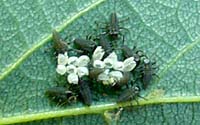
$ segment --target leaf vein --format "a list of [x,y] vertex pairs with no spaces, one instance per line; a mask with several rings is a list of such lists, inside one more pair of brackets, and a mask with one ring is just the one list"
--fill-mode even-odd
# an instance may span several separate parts
[[[16,68],[27,58],[36,50],[46,43],[52,39],[52,34],[48,35],[44,35],[46,36],[42,37],[43,39],[38,42],[34,45],[33,46],[33,47],[28,50],[17,60],[16,61],[16,62],[12,64],[6,68],[5,68],[3,72],[0,76],[0,80],[4,79],[4,78]],[[62,31],[65,28],[75,20],[81,16],[85,13],[89,11],[99,5],[105,1],[107,0],[100,0],[98,1],[93,3],[86,8],[85,8],[75,15],[70,19],[63,22],[63,24],[55,28],[58,32]]]

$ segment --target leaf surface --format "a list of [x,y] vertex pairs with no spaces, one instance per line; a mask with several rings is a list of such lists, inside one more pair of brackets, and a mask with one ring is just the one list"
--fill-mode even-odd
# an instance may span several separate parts
[[[2,0],[0,3],[0,47],[1,45],[0,55],[0,124],[7,124],[15,123],[26,124],[78,124],[79,120],[83,124],[102,124],[106,123],[105,111],[114,110],[120,107],[124,107],[124,111],[121,112],[120,117],[117,121],[111,119],[108,124],[116,123],[125,124],[198,124],[200,93],[200,60],[199,56],[200,50],[200,2],[193,0],[152,0],[148,1],[134,0],[125,0],[121,1],[107,0],[83,0],[85,1],[61,0],[57,1],[51,0],[34,0],[24,1]],[[125,43],[131,47],[135,45],[146,53],[150,58],[155,58],[159,69],[157,73],[159,77],[154,79],[148,89],[140,94],[149,100],[140,100],[138,106],[127,108],[130,104],[129,102],[117,105],[114,98],[112,99],[101,97],[98,101],[94,101],[91,107],[86,107],[80,103],[64,107],[60,107],[53,105],[49,99],[44,95],[46,89],[57,85],[56,80],[57,76],[55,70],[56,64],[55,59],[51,52],[52,40],[51,34],[53,29],[57,29],[63,38],[66,37],[70,41],[77,37],[84,37],[97,31],[95,22],[106,22],[109,18],[109,13],[116,11],[120,20],[130,17],[128,21],[121,23],[121,25],[130,31],[121,30],[125,37]]]

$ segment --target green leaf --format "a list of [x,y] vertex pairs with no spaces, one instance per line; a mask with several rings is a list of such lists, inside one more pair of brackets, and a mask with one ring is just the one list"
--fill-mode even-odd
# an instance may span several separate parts
[[[135,0],[125,0],[121,1],[109,0],[61,0],[57,1],[53,0],[30,0],[24,1],[2,0],[0,3],[0,44],[1,48],[0,53],[0,124],[10,124],[14,123],[31,124],[80,124],[115,124],[192,124],[199,124],[200,94],[200,60],[199,56],[200,50],[200,25],[199,21],[200,17],[200,2],[193,0],[160,0],[156,1],[152,0],[147,1]],[[96,101],[89,108],[80,103],[64,107],[60,107],[53,104],[44,94],[47,89],[56,85],[57,76],[55,71],[56,63],[51,48],[52,30],[57,29],[63,37],[67,37],[69,41],[79,36],[84,37],[97,31],[95,22],[107,22],[110,12],[116,12],[121,20],[129,17],[128,21],[122,23],[121,25],[130,31],[121,30],[125,37],[125,43],[131,47],[135,45],[146,53],[150,58],[155,58],[159,69],[157,73],[159,77],[154,80],[147,90],[141,92],[141,96],[147,98],[147,100],[140,99],[138,107],[134,100],[133,106],[127,107],[131,105],[129,101],[122,104],[116,104],[114,98],[110,99],[102,96],[100,100]],[[118,107],[123,107],[124,109],[119,115],[115,117]]]

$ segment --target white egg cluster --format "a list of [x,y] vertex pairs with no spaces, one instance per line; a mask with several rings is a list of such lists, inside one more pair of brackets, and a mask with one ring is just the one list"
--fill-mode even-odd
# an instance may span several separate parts
[[129,72],[135,68],[136,64],[135,60],[134,62],[134,57],[130,57],[126,59],[123,61],[119,61],[115,52],[110,53],[106,58],[102,60],[103,57],[105,53],[104,48],[103,50],[101,46],[97,46],[95,50],[92,55],[92,59],[85,55],[78,57],[74,56],[70,57],[69,58],[67,52],[63,53],[65,54],[58,54],[57,63],[58,64],[56,70],[60,75],[64,75],[66,72],[68,76],[67,77],[68,82],[74,84],[78,84],[79,79],[80,77],[89,75],[89,69],[88,64],[90,63],[92,64],[92,68],[101,69],[103,69],[102,73],[99,74],[97,78],[97,81],[101,81],[104,85],[114,85],[123,78],[123,73],[125,72]]
[[61,74],[59,75],[64,75],[66,72],[68,75],[67,79],[69,83],[76,84],[78,84],[79,77],[80,79],[82,76],[89,75],[88,64],[90,61],[89,57],[85,55],[83,55],[79,57],[74,56],[70,57],[69,58],[67,52],[63,53],[65,54],[58,54],[57,63],[58,64],[56,69],[57,73]]

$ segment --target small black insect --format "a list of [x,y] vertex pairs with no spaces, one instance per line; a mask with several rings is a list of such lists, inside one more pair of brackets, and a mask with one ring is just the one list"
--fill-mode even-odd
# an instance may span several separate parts
[[96,47],[96,43],[94,41],[82,39],[81,38],[77,38],[74,40],[74,44],[76,48],[82,50],[82,51],[84,54],[88,54],[89,53],[90,54],[94,51]]
[[96,38],[98,41],[98,45],[101,46],[102,46],[102,47],[105,51],[105,53],[103,59],[109,55],[114,49],[111,42],[110,42],[105,34],[100,34],[98,38]]
[[129,48],[127,45],[123,45],[121,48],[123,56],[124,56],[124,58],[134,57],[134,59],[136,63],[136,67],[139,66],[140,62],[141,62],[141,58],[144,57],[146,57],[142,51],[140,50],[136,50],[136,48],[134,45],[133,49]]
[[127,45],[123,45],[121,48],[123,56],[126,58],[132,57],[133,55],[133,49],[129,48]]
[[49,88],[46,92],[46,95],[51,98],[51,99],[59,104],[64,104],[71,103],[76,101],[77,95],[71,91],[68,90],[64,87],[51,87],[53,88]]
[[98,75],[106,70],[104,69],[96,68],[92,68],[91,70],[90,68],[89,74],[89,78],[92,79],[97,79]]
[[53,30],[53,36],[52,34],[53,42],[53,47],[57,56],[59,53],[63,53],[63,54],[68,50],[68,46],[66,42],[61,38],[60,37],[57,31],[55,30]]
[[143,62],[143,64],[140,69],[141,69],[141,74],[142,88],[145,89],[146,89],[148,85],[149,85],[152,80],[154,75],[157,76],[155,73],[155,69],[158,67],[155,67],[156,62],[152,62],[147,58],[145,58]]
[[124,86],[125,84],[128,89],[128,84],[131,79],[132,74],[130,73],[132,72],[124,72],[123,76],[125,76],[121,79],[120,80],[120,81],[116,83],[113,87],[117,89],[118,89]]
[[84,103],[85,104],[89,106],[92,104],[92,96],[90,88],[88,84],[89,81],[87,80],[88,81],[80,79],[79,81],[80,93],[81,96]]
[[[123,20],[119,21],[117,15],[117,13],[116,12],[112,12],[110,15],[109,20],[110,21],[106,23],[106,26],[101,28],[101,29],[105,29],[105,34],[107,34],[109,36],[110,40],[115,40],[119,39],[119,35],[122,35],[120,31],[122,29],[126,29],[122,27],[121,28],[119,24],[124,21],[126,20]],[[126,21],[128,19],[127,17]]]
[[119,39],[119,35],[122,35],[120,31],[121,29],[125,29],[127,28],[122,27],[121,28],[119,24],[122,22],[127,20],[128,19],[130,18],[123,19],[125,20],[120,20],[119,22],[117,15],[117,14],[118,13],[114,12],[110,14],[110,18],[109,22],[106,27],[107,31],[106,32],[109,36],[111,39],[111,40],[115,40]]
[[118,36],[120,33],[119,21],[118,20],[117,15],[114,11],[114,13],[111,13],[110,16],[110,21],[108,26],[107,27],[108,32],[107,30],[108,35],[114,40],[119,38],[118,37]]
[[123,92],[122,93],[118,98],[117,102],[120,103],[121,102],[133,100],[136,100],[138,104],[137,98],[141,96],[139,94],[140,90],[139,87],[135,86],[136,87],[132,87],[128,89],[127,89]]

